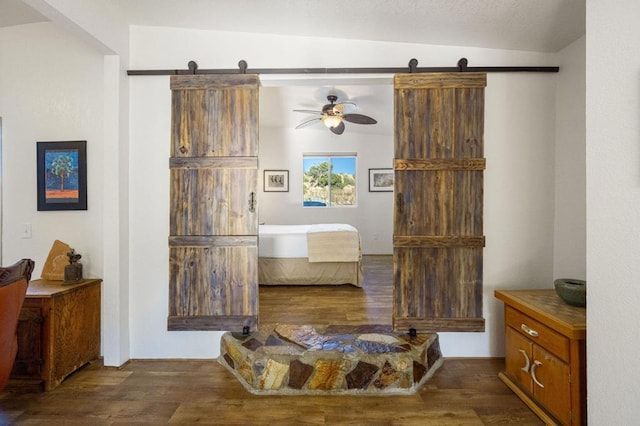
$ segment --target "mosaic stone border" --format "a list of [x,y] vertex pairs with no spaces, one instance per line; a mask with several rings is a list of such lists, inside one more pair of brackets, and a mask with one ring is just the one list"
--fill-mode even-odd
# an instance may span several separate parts
[[276,395],[331,395],[352,394],[357,395],[414,394],[434,373],[443,362],[437,333],[413,335],[388,332],[369,332],[347,327],[331,327],[319,332],[314,327],[277,324],[275,327],[262,330],[246,335],[228,332],[221,337],[221,353],[218,361],[236,376],[246,390],[253,394]]

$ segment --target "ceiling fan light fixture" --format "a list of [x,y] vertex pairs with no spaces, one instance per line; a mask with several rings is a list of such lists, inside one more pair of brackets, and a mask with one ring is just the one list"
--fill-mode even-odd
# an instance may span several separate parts
[[334,128],[338,126],[343,122],[342,117],[334,115],[326,115],[321,119],[324,125],[328,128]]
[[328,95],[327,100],[331,103],[323,105],[321,111],[309,110],[295,110],[293,111],[319,115],[314,118],[308,119],[297,125],[295,129],[306,127],[319,121],[333,133],[340,136],[345,130],[345,122],[360,124],[377,124],[376,120],[368,116],[362,114],[352,113],[356,106],[355,103],[347,101],[346,102],[336,103],[337,99],[337,95]]

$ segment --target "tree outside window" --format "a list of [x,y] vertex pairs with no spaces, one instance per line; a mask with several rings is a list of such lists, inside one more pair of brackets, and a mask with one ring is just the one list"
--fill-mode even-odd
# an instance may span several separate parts
[[304,155],[303,160],[303,205],[308,207],[345,206],[356,206],[356,156],[310,156]]

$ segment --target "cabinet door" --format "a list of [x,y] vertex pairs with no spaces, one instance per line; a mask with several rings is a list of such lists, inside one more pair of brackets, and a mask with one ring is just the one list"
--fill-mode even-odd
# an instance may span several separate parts
[[533,357],[531,374],[533,383],[533,393],[535,398],[543,405],[559,420],[564,424],[569,424],[571,420],[570,385],[569,380],[569,366],[558,358],[536,345],[533,346]]
[[507,326],[506,331],[506,350],[505,361],[507,374],[525,390],[531,394],[533,391],[533,382],[530,373],[532,362],[533,344],[518,332]]
[[43,362],[42,334],[42,325],[44,320],[40,306],[29,306],[29,300],[26,300],[21,310],[17,327],[18,349],[12,372],[10,377],[17,378],[35,378],[40,379]]

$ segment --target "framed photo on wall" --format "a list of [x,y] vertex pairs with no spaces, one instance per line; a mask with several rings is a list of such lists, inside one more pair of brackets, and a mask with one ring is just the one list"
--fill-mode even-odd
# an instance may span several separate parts
[[289,192],[289,170],[264,170],[264,192]]
[[369,192],[392,192],[394,184],[394,170],[391,168],[373,168],[369,170]]
[[37,142],[37,211],[68,210],[87,210],[87,170],[86,141],[61,141],[57,142]]

